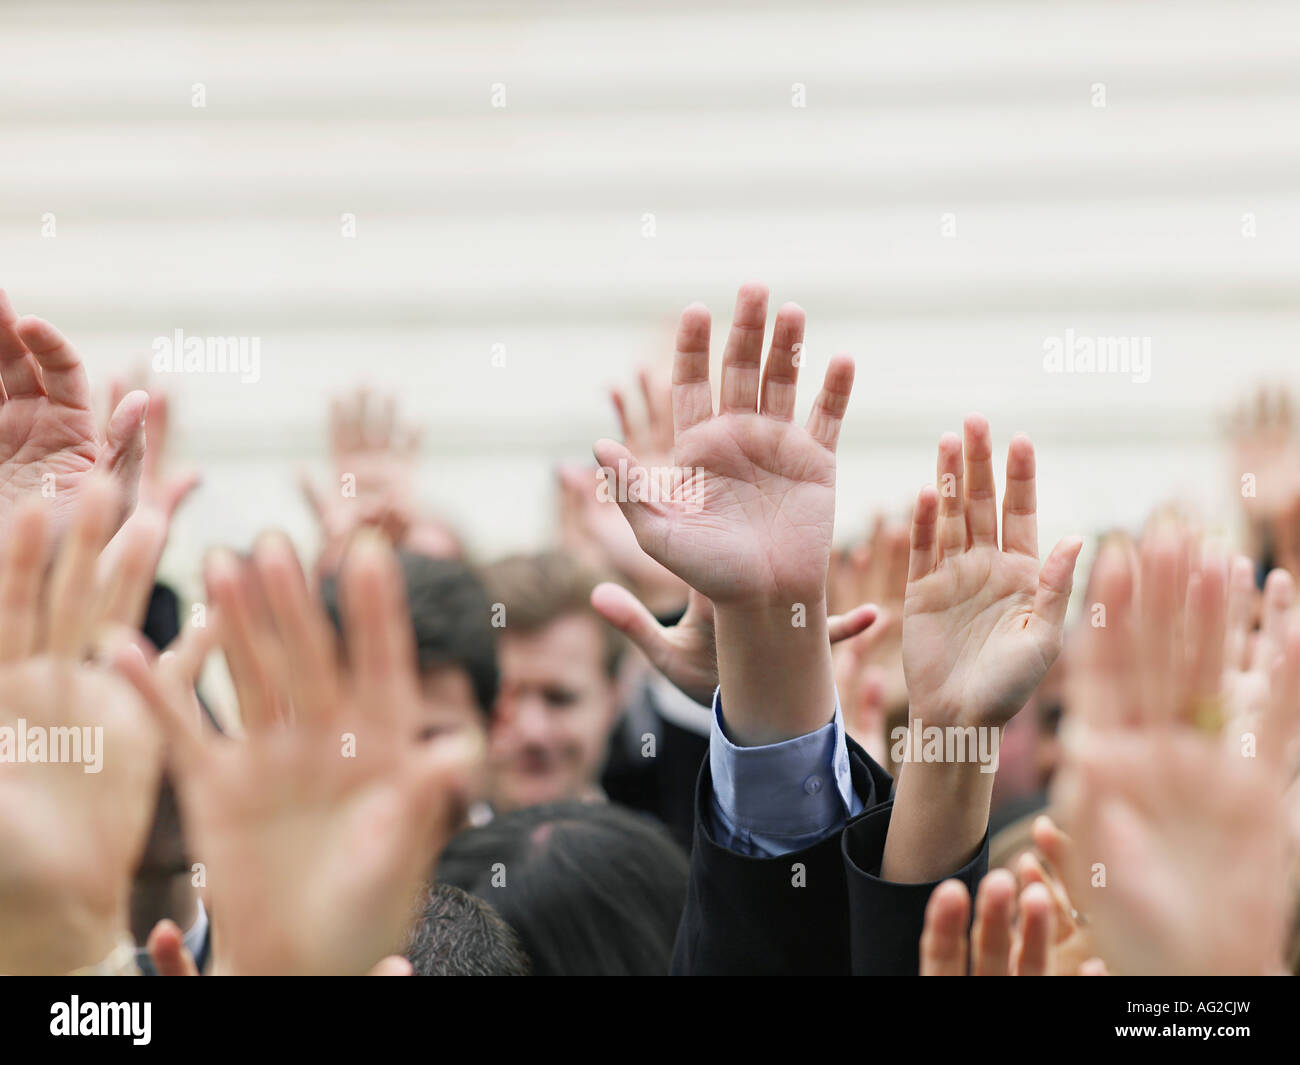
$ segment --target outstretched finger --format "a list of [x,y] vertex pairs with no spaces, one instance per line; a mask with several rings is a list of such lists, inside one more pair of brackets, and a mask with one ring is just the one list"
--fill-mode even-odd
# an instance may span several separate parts
[[709,375],[710,316],[708,310],[703,304],[694,303],[683,310],[678,324],[673,372],[672,397],[675,441],[692,427],[713,417],[713,402]]
[[965,885],[960,880],[947,880],[938,885],[932,893],[926,907],[923,930],[920,943],[920,976],[966,976],[968,960],[968,926],[970,911],[970,897]]
[[1103,729],[1135,721],[1141,711],[1133,695],[1133,672],[1136,668],[1133,628],[1135,584],[1133,566],[1128,546],[1118,537],[1112,536],[1103,542],[1092,569],[1088,623],[1081,628],[1078,668],[1072,667],[1067,675],[1071,715],[1094,728]]
[[111,626],[120,625],[137,630],[143,624],[153,590],[157,568],[166,543],[167,523],[162,514],[141,508],[128,521],[105,553],[104,563],[108,570],[97,621],[101,625]]
[[1025,851],[1017,861],[1015,872],[1021,892],[1030,884],[1036,883],[1042,885],[1048,892],[1052,900],[1054,919],[1056,926],[1063,926],[1067,933],[1076,924],[1074,913],[1062,886],[1054,880],[1042,861],[1033,852]]
[[276,633],[283,646],[287,665],[289,688],[296,719],[319,719],[332,704],[332,693],[338,684],[335,642],[330,624],[321,607],[309,591],[301,566],[288,538],[283,533],[270,533],[261,537],[254,550],[254,560],[267,600]]
[[731,327],[724,350],[719,405],[720,414],[757,412],[760,387],[760,368],[766,323],[768,291],[765,285],[751,282],[742,285],[738,293]]
[[670,454],[673,442],[673,420],[671,386],[662,376],[658,369],[654,370],[643,368],[639,374],[639,380],[646,408],[646,420],[649,443],[657,454]]
[[13,399],[23,397],[38,396],[44,394],[39,366],[17,331],[18,318],[6,293],[0,289],[0,379],[3,383],[0,398]]
[[615,388],[610,391],[610,398],[614,408],[619,427],[620,436],[625,443],[632,441],[634,432],[628,413],[625,397],[620,389]]
[[988,421],[981,414],[971,414],[964,421],[964,461],[966,518],[970,544],[997,546],[997,495],[993,464],[993,454],[991,433]]
[[1228,668],[1238,671],[1247,670],[1250,662],[1250,637],[1258,607],[1258,591],[1255,585],[1254,564],[1248,556],[1236,556],[1232,561],[1229,577],[1228,598],[1225,640],[1225,663]]
[[[601,439],[593,447],[593,452],[601,469],[600,476],[604,477],[604,491],[617,502],[642,549],[657,561],[661,560],[669,525],[667,510],[662,503],[644,497],[651,495],[662,499],[664,494],[632,491],[632,470],[648,474],[635,456],[624,445],[609,439]],[[672,498],[672,488],[668,489],[668,497]],[[699,485],[689,485],[688,489],[693,490]]]
[[863,604],[842,614],[830,616],[828,620],[828,633],[831,644],[835,644],[861,634],[873,625],[880,617],[880,609],[874,604]]
[[933,486],[928,485],[920,490],[913,514],[910,548],[909,566],[907,576],[909,582],[921,579],[934,570],[938,560],[938,537],[939,497]]
[[1270,669],[1285,637],[1287,619],[1295,600],[1295,581],[1287,571],[1275,568],[1269,574],[1265,583],[1261,607],[1260,630],[1254,653],[1254,668],[1265,673]]
[[936,469],[936,482],[939,500],[938,543],[941,559],[964,552],[967,545],[967,531],[964,507],[963,462],[963,447],[961,439],[952,433],[945,433],[939,441]]
[[160,729],[166,745],[168,761],[181,781],[196,771],[204,758],[204,733],[210,727],[194,717],[184,703],[165,692],[139,650],[134,644],[123,644],[114,652],[113,668],[135,688]]
[[979,976],[1009,975],[1012,944],[1012,929],[1016,889],[1014,876],[1004,868],[991,871],[981,882],[976,897],[974,922],[971,939],[972,947],[972,975]]
[[103,477],[93,476],[86,481],[77,504],[77,510],[53,567],[50,580],[46,646],[52,655],[79,659],[87,648],[93,623],[93,598],[89,591],[94,588],[97,563],[115,529],[120,497],[114,485]]
[[595,587],[591,594],[591,605],[601,617],[633,642],[657,668],[662,669],[670,649],[665,636],[665,631],[651,612],[632,592],[620,585],[610,582],[603,582]]
[[762,376],[761,414],[787,422],[794,417],[798,373],[802,360],[805,314],[797,304],[787,303],[778,310],[768,357]]
[[281,652],[265,620],[259,616],[261,606],[255,593],[253,576],[243,573],[244,563],[230,551],[220,550],[213,553],[206,562],[204,574],[209,601],[219,610],[222,618],[220,641],[238,703],[241,723],[249,734],[271,728],[282,721],[282,676],[276,660]]
[[96,470],[104,472],[116,480],[122,488],[124,505],[129,509],[135,502],[143,469],[146,441],[146,422],[150,396],[145,391],[137,390],[128,393],[111,415],[107,426],[105,444],[96,462]]
[[1189,577],[1187,595],[1188,654],[1193,696],[1198,700],[1211,699],[1218,696],[1222,687],[1225,664],[1225,648],[1227,628],[1228,574],[1227,560],[1222,556],[1207,550],[1198,570]]
[[92,397],[88,379],[82,360],[70,343],[53,325],[41,319],[28,316],[20,319],[13,325],[17,335],[39,364],[45,392],[53,402],[81,410],[92,411]]
[[823,384],[810,413],[806,428],[810,436],[828,450],[835,452],[843,420],[852,391],[855,369],[853,359],[845,354],[835,354],[828,365]]
[[1078,537],[1067,537],[1058,543],[1041,568],[1034,603],[1034,614],[1049,626],[1049,630],[1059,639],[1063,636],[1065,623],[1072,587],[1074,571],[1083,545],[1082,539]]
[[1009,446],[1006,469],[1006,484],[1003,502],[1003,550],[1038,557],[1036,481],[1036,460],[1033,445],[1027,436],[1018,433]]
[[1019,950],[1015,973],[1020,976],[1044,976],[1049,974],[1054,924],[1052,898],[1045,884],[1032,882],[1021,892],[1020,900]]
[[0,561],[0,663],[12,663],[26,658],[36,650],[41,610],[40,593],[44,578],[48,531],[46,508],[39,500],[28,500],[21,504],[7,531]]

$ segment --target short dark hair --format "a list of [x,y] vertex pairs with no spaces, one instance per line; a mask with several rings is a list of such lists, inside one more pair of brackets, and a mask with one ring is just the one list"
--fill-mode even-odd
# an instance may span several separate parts
[[437,878],[488,900],[519,935],[536,975],[667,975],[686,894],[689,865],[685,855],[656,821],[611,803],[559,802],[512,811],[454,837],[439,860]]
[[559,549],[535,554],[516,554],[484,566],[483,577],[488,593],[494,602],[504,606],[506,630],[533,634],[562,617],[574,614],[588,616],[596,624],[602,644],[602,660],[605,671],[611,677],[616,676],[624,642],[618,631],[604,621],[591,605],[590,596],[601,578],[571,555]]
[[415,976],[528,976],[531,971],[529,960],[516,933],[486,901],[450,884],[436,884],[429,890],[423,911],[412,933],[405,955],[412,964]]
[[[497,697],[499,681],[495,630],[492,625],[491,606],[482,582],[471,568],[459,560],[436,558],[405,551],[398,552],[416,645],[418,668],[423,672],[445,665],[463,669],[469,676],[477,704],[486,715],[490,713]],[[329,575],[322,581],[321,596],[335,627],[342,633],[338,575]]]

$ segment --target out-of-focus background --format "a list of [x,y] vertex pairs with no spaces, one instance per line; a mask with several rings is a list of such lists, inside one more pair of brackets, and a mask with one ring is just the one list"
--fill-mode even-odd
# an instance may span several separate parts
[[[324,472],[326,399],[360,381],[392,390],[426,429],[422,496],[459,526],[479,556],[540,542],[551,531],[553,463],[587,456],[592,439],[616,432],[606,390],[670,349],[674,313],[695,298],[708,302],[721,333],[739,282],[757,278],[808,310],[808,379],[839,349],[858,356],[858,383],[841,449],[839,532],[859,532],[872,508],[905,505],[933,471],[935,438],[973,408],[990,415],[999,447],[1021,429],[1038,443],[1043,538],[1140,519],[1154,502],[1184,495],[1225,526],[1236,514],[1220,424],[1230,402],[1258,380],[1295,376],[1300,299],[1300,6],[1280,0],[1249,2],[762,2],[553,3],[55,2],[0,6],[0,280],[20,310],[55,321],[87,357],[95,386],[150,357],[157,336],[254,337],[260,345],[259,376],[177,373],[167,381],[178,411],[177,461],[204,469],[208,480],[177,520],[172,556],[194,560],[209,543],[246,544],[261,526],[284,525],[308,547],[314,529],[293,481],[301,464]],[[1046,372],[1045,347],[1068,338],[1131,338],[1150,355],[1149,375]]]

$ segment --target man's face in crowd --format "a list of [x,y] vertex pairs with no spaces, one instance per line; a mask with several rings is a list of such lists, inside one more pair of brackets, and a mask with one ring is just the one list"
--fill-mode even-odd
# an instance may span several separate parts
[[586,797],[597,785],[617,707],[615,688],[604,667],[605,642],[598,618],[576,613],[559,618],[533,633],[503,632],[498,646],[502,685],[492,732],[490,760],[493,804],[502,811],[560,800]]

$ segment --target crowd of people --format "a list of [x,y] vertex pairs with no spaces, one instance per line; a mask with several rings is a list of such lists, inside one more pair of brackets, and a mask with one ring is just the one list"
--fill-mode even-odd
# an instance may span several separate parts
[[[161,390],[115,388],[106,418],[95,409],[86,363],[54,325],[0,306],[0,974],[470,975],[842,974],[931,975],[1276,974],[1295,972],[1300,826],[1300,454],[1283,389],[1266,389],[1231,427],[1245,534],[1235,551],[1191,514],[1158,501],[1142,529],[1100,529],[1076,583],[1081,536],[1039,550],[1035,447],[1023,434],[1008,441],[1004,476],[994,471],[994,429],[976,413],[938,441],[935,472],[910,509],[835,539],[836,448],[855,379],[850,357],[831,358],[805,422],[795,420],[805,313],[785,303],[770,322],[766,288],[741,286],[717,373],[711,371],[712,318],[698,303],[681,312],[670,382],[652,368],[612,398],[619,438],[594,442],[595,462],[556,471],[555,541],[543,551],[490,560],[417,499],[421,433],[391,399],[362,392],[335,402],[329,423],[334,482],[302,485],[321,532],[311,558],[279,531],[205,554],[202,602],[185,602],[157,573],[173,518],[198,481],[167,463],[169,403]],[[212,656],[224,658],[231,698],[214,698],[201,680]]]

